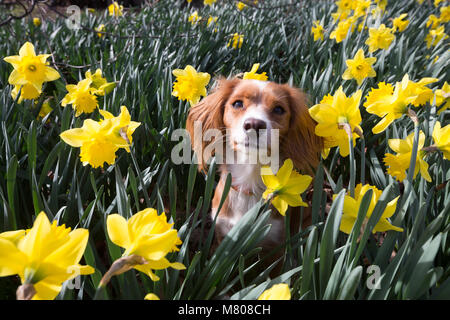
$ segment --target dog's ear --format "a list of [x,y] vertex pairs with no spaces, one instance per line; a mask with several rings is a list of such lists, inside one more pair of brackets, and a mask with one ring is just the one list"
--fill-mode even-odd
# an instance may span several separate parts
[[323,148],[323,138],[315,135],[315,127],[317,123],[313,120],[309,113],[307,103],[307,96],[300,90],[285,84],[283,86],[287,93],[289,101],[291,116],[288,133],[285,140],[281,142],[281,151],[286,158],[291,158],[295,167],[302,172],[313,175],[320,159],[320,154]]
[[[232,80],[223,79],[219,79],[215,90],[190,109],[189,112],[186,124],[186,129],[190,136],[193,149],[197,156],[199,164],[199,170],[203,171],[206,169],[205,162],[213,155],[204,153],[205,148],[210,144],[214,142],[214,138],[210,141],[204,139],[206,130],[216,129],[223,133],[225,130],[223,121],[223,117],[225,104],[232,92],[235,86],[239,83],[240,79],[230,79]],[[201,130],[195,128],[201,126]],[[200,132],[202,136],[198,136]]]

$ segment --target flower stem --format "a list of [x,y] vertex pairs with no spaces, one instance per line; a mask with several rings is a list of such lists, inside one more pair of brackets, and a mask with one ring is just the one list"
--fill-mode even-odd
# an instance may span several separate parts
[[416,121],[414,121],[414,136],[412,152],[408,172],[407,179],[411,185],[414,175],[415,167],[417,156],[418,151],[419,135],[419,123]]
[[136,172],[138,176],[139,181],[143,192],[145,201],[148,208],[152,207],[151,206],[150,200],[146,191],[144,181],[142,176],[141,171],[138,165],[137,160],[134,153],[130,145],[130,153]]

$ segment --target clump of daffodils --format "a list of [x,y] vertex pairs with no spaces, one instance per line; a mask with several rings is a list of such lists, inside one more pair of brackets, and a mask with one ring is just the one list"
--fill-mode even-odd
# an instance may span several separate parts
[[76,112],[75,116],[79,116],[83,113],[92,113],[98,106],[98,101],[97,96],[103,96],[111,91],[116,86],[115,82],[108,82],[102,75],[102,71],[98,68],[94,74],[89,70],[85,74],[86,79],[82,80],[75,85],[70,84],[65,86],[68,92],[60,104],[64,107],[70,103]]
[[46,60],[52,55],[48,54],[44,54],[36,55],[34,45],[27,41],[19,50],[19,55],[5,57],[4,60],[12,65],[14,69],[9,76],[8,81],[14,88],[11,93],[12,97],[16,100],[20,91],[20,96],[17,101],[20,103],[25,99],[37,99],[42,92],[43,83],[56,80],[60,78],[59,73],[54,69],[48,66],[49,64]]
[[86,119],[81,128],[67,130],[61,133],[62,140],[73,147],[80,147],[80,159],[84,166],[90,164],[93,168],[102,167],[105,162],[110,165],[115,163],[116,155],[116,151],[120,148],[124,148],[127,152],[131,152],[129,148],[132,142],[132,135],[140,123],[131,121],[131,117],[126,107],[122,105],[120,115],[115,117],[109,112],[102,110],[100,112],[104,119],[98,122],[91,119]]
[[[365,226],[375,207],[382,193],[383,192],[375,187],[376,186],[358,184],[355,189],[355,196],[346,195],[344,199],[343,213],[340,225],[340,230],[346,234],[350,234],[357,219],[358,213],[363,197],[369,190],[373,191],[368,210],[364,219],[363,226]],[[388,220],[395,212],[399,196],[397,197],[388,203],[380,219],[377,223],[372,231],[373,233],[378,232],[384,232],[390,230],[394,230],[402,233],[403,229],[392,225]],[[335,199],[336,195],[332,198]]]

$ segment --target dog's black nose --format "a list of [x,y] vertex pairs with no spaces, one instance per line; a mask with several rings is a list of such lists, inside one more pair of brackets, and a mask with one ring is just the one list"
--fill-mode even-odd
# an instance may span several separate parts
[[267,127],[267,125],[265,121],[258,119],[253,118],[249,118],[245,120],[243,126],[245,131],[249,131],[249,130],[253,129],[257,132],[261,129],[266,129]]

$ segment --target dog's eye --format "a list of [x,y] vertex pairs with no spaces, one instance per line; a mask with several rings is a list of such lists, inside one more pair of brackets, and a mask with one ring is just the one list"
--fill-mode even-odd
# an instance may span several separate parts
[[235,108],[238,109],[243,108],[243,102],[240,100],[235,101],[232,105],[234,109]]
[[285,113],[285,112],[284,108],[280,106],[275,106],[277,107],[273,108],[272,112],[278,115],[281,115]]

